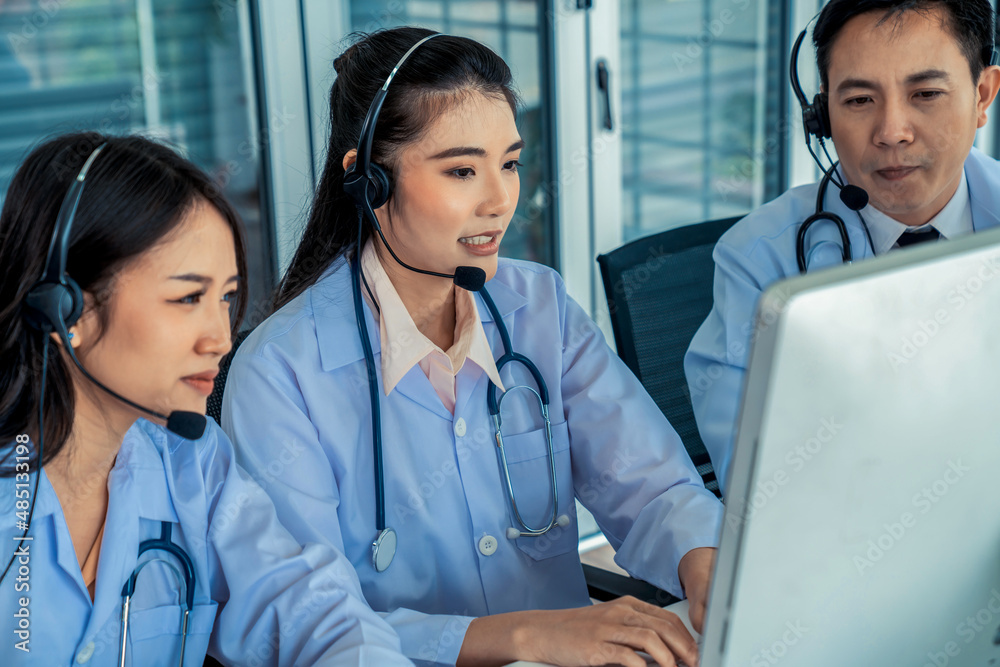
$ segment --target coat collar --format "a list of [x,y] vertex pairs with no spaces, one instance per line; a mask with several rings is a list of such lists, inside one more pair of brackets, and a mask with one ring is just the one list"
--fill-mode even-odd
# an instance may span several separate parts
[[[177,514],[170,498],[161,450],[175,450],[179,442],[173,442],[165,429],[140,418],[127,431],[108,477],[109,488],[114,490],[119,502],[125,502],[135,508],[136,516],[152,520],[177,522]],[[38,484],[38,496],[32,516],[33,521],[61,512],[61,504],[44,470]]]
[[[315,323],[321,364],[324,371],[330,371],[364,359],[364,354],[357,331],[357,320],[355,314],[349,265],[344,257],[337,259],[324,275],[303,296],[308,299],[308,306]],[[487,284],[487,289],[493,298],[502,317],[506,317],[528,303],[527,297],[504,281],[503,274],[511,269],[510,264],[501,258],[496,277]],[[364,308],[371,347],[376,357],[380,356],[379,328],[366,302]],[[492,315],[481,299],[477,303],[480,319],[484,324],[493,322]]]
[[[101,586],[100,581],[125,581],[135,566],[140,538],[140,520],[178,522],[178,516],[173,504],[167,477],[171,471],[165,468],[170,458],[163,453],[172,452],[183,443],[179,437],[171,436],[163,428],[140,418],[126,433],[107,480],[109,500],[99,561],[94,609],[85,631],[87,638],[97,632],[117,611],[121,602],[119,586]],[[38,495],[32,518],[32,534],[37,535],[42,526],[47,526],[53,540],[56,562],[69,578],[78,582],[80,595],[89,599],[59,500],[44,469],[38,483]]]
[[972,207],[973,221],[973,228],[977,232],[1000,225],[1000,219],[996,213],[1000,208],[1000,177],[997,172],[997,161],[985,155],[974,147],[965,163],[965,170],[969,185],[970,202]]

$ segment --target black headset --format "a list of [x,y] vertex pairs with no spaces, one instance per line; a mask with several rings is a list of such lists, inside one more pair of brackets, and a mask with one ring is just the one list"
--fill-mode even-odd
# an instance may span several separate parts
[[71,185],[59,210],[48,250],[45,271],[42,277],[29,291],[24,304],[24,313],[29,325],[46,334],[56,332],[65,345],[69,347],[69,330],[81,316],[84,302],[82,291],[78,284],[66,271],[66,267],[71,229],[83,192],[84,181],[91,166],[106,144],[102,143],[90,155]]
[[812,157],[824,172],[817,194],[815,212],[803,222],[798,231],[796,243],[796,258],[800,273],[805,273],[807,269],[805,251],[806,234],[811,226],[818,221],[827,220],[837,226],[842,242],[842,261],[849,264],[853,259],[852,249],[846,226],[840,216],[824,209],[824,201],[827,188],[832,181],[840,190],[840,198],[848,208],[857,212],[874,253],[874,247],[868,227],[860,212],[868,203],[868,194],[860,187],[842,182],[836,172],[839,163],[832,160],[829,168],[824,167],[812,146],[812,137],[816,137],[829,159],[824,140],[832,137],[827,93],[816,93],[811,104],[803,93],[798,76],[798,54],[808,31],[802,30],[796,39],[791,53],[789,71],[790,83],[802,110],[802,118],[806,144]]
[[821,140],[831,138],[828,98],[828,94],[821,92],[815,95],[810,105],[801,87],[797,72],[798,55],[803,41],[807,34],[807,30],[802,30],[796,39],[791,54],[789,75],[793,92],[798,100],[802,110],[802,116],[806,142],[810,143],[810,135],[815,136]]
[[433,33],[419,40],[401,57],[372,101],[361,129],[355,162],[345,170],[343,189],[354,200],[360,215],[368,218],[394,260],[407,269],[422,274],[453,279],[459,287],[474,292],[480,290],[485,282],[485,273],[477,267],[458,266],[454,274],[449,274],[421,269],[406,264],[396,255],[386,240],[374,210],[385,204],[391,195],[392,185],[390,176],[382,166],[372,161],[372,150],[377,119],[386,97],[391,82],[403,64],[413,52],[426,42],[436,37],[447,36],[442,33]]

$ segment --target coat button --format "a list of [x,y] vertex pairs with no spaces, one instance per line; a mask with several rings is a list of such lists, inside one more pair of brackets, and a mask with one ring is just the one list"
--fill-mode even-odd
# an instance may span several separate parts
[[454,431],[455,435],[459,437],[463,437],[466,433],[466,423],[464,419],[460,418],[454,423]]
[[494,536],[486,534],[479,540],[478,545],[479,551],[485,556],[490,556],[494,554],[498,545],[497,539]]
[[83,664],[88,662],[92,656],[94,652],[95,646],[94,642],[90,642],[82,649],[78,653],[76,657],[76,663]]

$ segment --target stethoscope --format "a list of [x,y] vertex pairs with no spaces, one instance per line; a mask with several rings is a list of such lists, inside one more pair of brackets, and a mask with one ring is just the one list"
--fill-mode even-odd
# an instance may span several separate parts
[[[508,330],[496,306],[484,286],[478,292],[492,315],[500,335],[504,353],[496,363],[498,373],[507,363],[518,362],[528,370],[537,387],[537,391],[526,385],[514,386],[497,397],[497,387],[491,380],[487,392],[488,410],[494,425],[498,462],[514,525],[507,528],[506,535],[510,540],[523,536],[540,536],[558,525],[565,526],[571,522],[567,515],[558,515],[558,488],[554,448],[549,413],[549,395],[545,381],[534,363],[527,357],[513,350]],[[544,528],[534,528],[526,524],[519,511],[511,479],[503,443],[501,407],[503,400],[516,390],[528,391],[537,398],[544,423],[548,460],[552,514]],[[357,250],[351,260],[352,288],[357,322],[365,357],[372,410],[374,469],[376,496],[376,520],[377,536],[372,545],[372,562],[376,572],[383,572],[391,563],[396,552],[398,540],[395,530],[385,523],[383,458],[377,373],[364,314],[361,287],[363,279]]]
[[[806,235],[810,227],[815,223],[822,220],[826,220],[835,224],[839,232],[841,240],[842,259],[844,263],[852,263],[853,257],[851,242],[843,219],[833,212],[824,210],[824,202],[827,189],[832,180],[843,192],[853,186],[846,186],[834,180],[834,175],[840,162],[833,162],[832,166],[826,170],[818,188],[815,208],[815,212],[801,224],[797,234],[796,247],[796,254],[797,262],[800,273],[805,273],[807,269],[805,247]],[[865,233],[869,246],[875,255],[875,248],[869,228],[860,210],[865,204],[856,209],[845,199],[845,204],[857,213]],[[868,203],[866,195],[864,204]]]
[[163,558],[154,558],[137,565],[124,586],[122,592],[123,601],[121,615],[121,640],[119,656],[119,667],[124,667],[129,623],[130,602],[135,590],[137,578],[141,570],[150,563],[155,562],[163,563],[174,573],[178,586],[184,585],[184,609],[181,625],[181,645],[179,666],[183,667],[189,616],[193,606],[196,578],[193,562],[185,550],[171,541],[171,524],[165,521],[161,523],[161,534],[159,539],[148,539],[139,544],[138,559],[145,553],[156,550],[167,552],[174,556],[181,566],[180,571],[174,564]]
[[[841,217],[832,212],[824,210],[824,202],[827,188],[832,181],[841,191],[841,199],[847,207],[857,213],[865,232],[869,246],[875,255],[875,247],[867,224],[860,211],[868,205],[868,193],[860,187],[845,182],[836,174],[840,161],[834,161],[827,150],[825,139],[832,137],[827,95],[823,93],[817,94],[810,103],[803,92],[797,73],[798,55],[806,33],[803,29],[795,40],[789,61],[789,78],[793,92],[801,107],[806,146],[812,158],[824,173],[817,194],[815,212],[801,224],[797,235],[796,250],[797,265],[801,274],[807,271],[805,244],[807,231],[815,222],[826,220],[836,225],[841,238],[842,261],[850,264],[853,259],[852,247],[846,227]],[[811,137],[815,137],[831,165],[826,169],[813,147]]]

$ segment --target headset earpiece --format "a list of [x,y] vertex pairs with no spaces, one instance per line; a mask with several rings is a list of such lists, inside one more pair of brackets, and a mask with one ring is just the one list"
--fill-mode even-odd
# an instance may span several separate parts
[[63,282],[54,282],[48,281],[37,283],[30,291],[25,300],[25,318],[32,327],[46,333],[64,333],[77,322],[81,315],[84,301],[82,291],[78,284],[68,276],[64,276]]
[[803,126],[806,133],[806,140],[809,141],[809,134],[823,139],[831,138],[828,99],[826,93],[820,93],[814,96],[812,104],[808,103],[800,85],[797,68],[799,50],[806,35],[805,29],[798,36],[793,46],[789,64],[789,77],[793,92],[800,104],[802,111]]
[[391,195],[392,188],[390,179],[387,173],[380,165],[372,163],[368,165],[368,175],[357,171],[355,162],[345,172],[343,189],[352,198],[358,207],[370,206],[373,211],[386,203]]
[[831,138],[828,98],[827,93],[819,93],[814,96],[812,105],[803,108],[803,122],[807,124],[807,128],[811,134],[822,139]]
[[372,163],[369,168],[369,180],[368,191],[369,201],[373,210],[377,209],[385,204],[391,195],[392,189],[390,178],[387,171],[377,164]]
[[77,176],[70,185],[57,214],[46,260],[46,267],[43,275],[30,290],[24,302],[24,316],[29,325],[45,333],[57,332],[64,341],[68,336],[68,330],[81,317],[84,301],[81,287],[67,274],[66,265],[72,225],[83,191],[83,182],[91,166],[106,144],[102,143],[92,151]]
[[392,190],[391,184],[388,174],[380,165],[372,163],[368,165],[367,174],[356,169],[358,162],[354,162],[345,172],[343,189],[352,198],[357,206],[362,207],[369,205],[373,210],[379,208],[387,202]]
[[[392,190],[392,183],[388,172],[381,166],[371,161],[375,129],[379,113],[385,100],[391,82],[400,68],[410,55],[426,41],[443,35],[439,33],[433,33],[417,41],[400,59],[376,94],[369,108],[360,130],[356,161],[346,169],[343,188],[354,201],[357,207],[370,215],[389,200]],[[378,230],[378,221],[373,216],[371,222]]]

